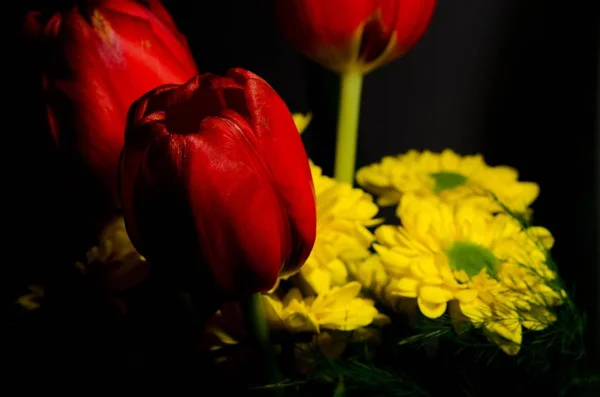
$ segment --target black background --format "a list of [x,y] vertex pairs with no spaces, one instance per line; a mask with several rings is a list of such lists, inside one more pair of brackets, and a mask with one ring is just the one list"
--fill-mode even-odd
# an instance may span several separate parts
[[[440,0],[429,28],[418,45],[404,57],[368,75],[364,82],[358,155],[359,166],[377,161],[384,155],[400,153],[412,149],[440,150],[449,147],[463,154],[481,152],[490,165],[505,164],[519,169],[523,180],[535,181],[541,185],[541,195],[534,205],[536,223],[549,227],[557,241],[554,252],[562,274],[574,287],[576,302],[587,312],[589,324],[588,342],[590,357],[599,358],[600,291],[598,222],[599,218],[599,127],[598,74],[599,41],[598,20],[600,13],[598,1],[512,0]],[[267,0],[219,0],[215,1],[166,1],[165,5],[188,40],[201,72],[221,73],[232,67],[244,67],[262,76],[280,93],[292,111],[312,111],[315,118],[304,136],[309,155],[331,175],[333,161],[337,78],[297,53],[279,33]],[[9,107],[4,115],[4,192],[15,210],[5,215],[9,232],[5,241],[9,248],[2,262],[20,278],[25,274],[18,263],[32,244],[29,238],[36,228],[36,216],[19,206],[25,201],[31,206],[44,199],[43,182],[36,182],[44,170],[30,169],[35,152],[26,143],[34,134],[30,126],[23,128],[19,124],[39,113],[25,88],[36,81],[31,75],[21,78],[27,54],[11,40],[8,47],[6,93]],[[16,5],[8,26],[16,26],[23,10],[35,6],[34,2],[20,1]],[[9,283],[20,286],[19,280],[8,277]],[[55,266],[51,259],[45,266]]]

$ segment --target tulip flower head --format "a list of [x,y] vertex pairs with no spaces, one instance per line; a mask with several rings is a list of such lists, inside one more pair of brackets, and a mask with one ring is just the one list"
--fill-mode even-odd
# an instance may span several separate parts
[[405,54],[420,38],[428,26],[437,0],[276,0],[277,14],[282,30],[296,48],[310,58],[327,68],[340,73],[355,71],[365,74]]
[[[25,30],[40,45],[33,50],[39,52],[48,123],[54,142],[66,159],[70,169],[85,169],[85,183],[91,179],[112,210],[118,208],[117,176],[118,158],[124,143],[124,131],[127,112],[134,100],[155,87],[169,83],[180,84],[197,74],[197,69],[184,36],[177,29],[170,15],[157,0],[140,1],[126,0],[100,0],[78,5],[64,11],[55,13],[47,18],[39,12],[30,12],[26,18]],[[75,184],[83,183],[79,179]]]
[[221,297],[236,299],[249,294],[271,290],[281,273],[296,272],[310,254],[316,235],[316,216],[314,192],[308,159],[291,114],[282,100],[263,79],[243,69],[232,69],[224,76],[205,74],[193,78],[183,85],[166,85],[151,91],[136,102],[130,110],[120,165],[120,188],[124,216],[128,232],[136,249],[153,263],[155,270],[178,283],[185,283],[196,291],[211,289]]

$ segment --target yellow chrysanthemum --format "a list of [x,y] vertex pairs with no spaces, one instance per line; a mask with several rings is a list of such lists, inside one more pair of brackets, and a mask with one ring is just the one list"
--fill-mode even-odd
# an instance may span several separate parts
[[305,114],[299,113],[295,113],[292,115],[295,124],[300,134],[302,134],[309,124],[312,119],[312,114],[310,113]]
[[386,301],[385,292],[385,286],[389,283],[390,278],[378,254],[373,254],[362,261],[353,263],[348,266],[349,272],[353,279],[357,281],[367,290],[376,296],[379,300]]
[[103,229],[98,239],[98,245],[91,248],[86,255],[86,264],[79,262],[75,265],[85,273],[101,282],[106,289],[117,292],[124,291],[135,286],[147,275],[149,268],[145,258],[139,254],[133,246],[129,237],[122,217],[115,217]]
[[317,228],[316,239],[313,250],[300,272],[301,276],[317,294],[329,290],[331,285],[342,285],[348,281],[348,275],[346,265],[364,259],[370,255],[369,249],[375,237],[367,228],[380,223],[380,219],[374,219],[379,210],[370,195],[359,189],[353,188],[348,184],[338,182],[333,179],[323,175],[320,168],[311,163],[311,168],[315,189],[317,209]]
[[512,211],[527,215],[528,208],[539,194],[539,186],[531,182],[519,182],[517,170],[506,166],[488,166],[481,155],[460,156],[448,149],[439,154],[428,151],[419,152],[414,150],[396,157],[384,157],[381,162],[361,168],[357,173],[357,182],[367,190],[379,196],[378,205],[393,205],[399,202],[403,194],[412,193],[422,195],[436,195],[447,201],[459,201],[467,197],[478,196],[487,199],[479,201],[487,210],[496,211],[500,209],[494,197]]
[[45,294],[45,290],[43,286],[36,284],[29,284],[27,290],[28,288],[28,293],[21,296],[17,299],[17,304],[27,310],[32,311],[40,308],[42,300]]
[[399,210],[402,226],[380,226],[375,233],[377,241],[374,247],[391,279],[386,288],[387,294],[409,298],[416,298],[420,311],[429,318],[437,318],[444,314],[449,304],[456,304],[458,310],[450,313],[456,320],[460,320],[457,314],[461,314],[477,327],[482,327],[503,350],[510,354],[516,354],[520,347],[523,327],[533,330],[541,330],[555,320],[549,306],[560,304],[564,292],[550,287],[556,276],[547,265],[547,251],[553,244],[553,239],[549,231],[540,227],[522,228],[518,221],[504,213],[493,215],[467,202],[448,203],[432,196],[424,198],[409,194],[403,197]]
[[[378,224],[382,221],[374,218],[380,210],[374,202],[372,196],[345,183],[341,183],[322,174],[322,169],[311,162],[310,166],[315,190],[317,213],[317,227],[316,240],[311,254],[300,271],[300,276],[312,291],[318,294],[328,291],[332,285],[340,286],[348,281],[347,265],[364,259],[369,256],[369,249],[375,237],[367,228]],[[305,115],[297,113],[292,116],[300,133],[302,133],[311,120],[311,113]]]
[[318,333],[323,329],[349,331],[368,326],[376,320],[382,321],[386,317],[378,312],[372,300],[359,297],[361,286],[359,282],[351,282],[339,287],[334,287],[317,296],[311,296],[305,297],[298,288],[293,288],[281,299],[274,295],[263,295],[266,316],[271,328],[282,330],[293,333],[303,332]]
[[[306,296],[297,288],[292,288],[281,298],[276,295],[262,295],[266,318],[271,329],[293,334],[301,333],[314,334],[310,343],[300,343],[305,347],[315,347],[329,358],[337,357],[342,353],[349,342],[376,342],[379,336],[379,327],[389,323],[389,318],[377,311],[372,300],[360,298],[361,285],[355,281],[340,287],[334,287],[319,296]],[[227,346],[237,345],[239,340],[245,339],[245,330],[239,305],[230,303],[224,305],[220,311],[209,321],[206,328],[207,342],[216,354]],[[224,361],[226,357],[220,357],[218,361]]]

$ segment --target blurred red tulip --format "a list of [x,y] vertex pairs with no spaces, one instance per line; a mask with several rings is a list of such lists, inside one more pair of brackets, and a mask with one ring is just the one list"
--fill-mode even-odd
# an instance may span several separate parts
[[130,111],[126,132],[126,140],[120,163],[120,187],[122,206],[128,232],[137,250],[151,261],[161,279],[182,283],[208,298],[236,298],[253,293],[270,290],[275,284],[280,273],[295,272],[310,255],[316,232],[316,216],[314,192],[308,159],[292,117],[284,102],[263,79],[243,69],[232,69],[224,77],[207,74],[195,77],[183,85],[167,85],[150,92],[134,104]]
[[276,0],[278,18],[283,32],[297,49],[323,66],[340,73],[351,71],[366,73],[395,59],[407,52],[421,37],[428,25],[437,0]]
[[[40,12],[30,12],[26,17],[25,28],[30,37],[39,39],[37,51],[42,58],[41,67],[49,127],[54,140],[69,168],[80,175],[85,168],[85,180],[75,180],[76,189],[81,184],[93,184],[102,197],[101,201],[110,208],[92,209],[100,211],[118,209],[117,176],[118,158],[123,146],[126,115],[132,102],[151,89],[167,83],[182,83],[198,73],[184,36],[179,33],[171,17],[159,1],[99,0],[56,13],[45,19]],[[81,201],[94,199],[81,194]]]

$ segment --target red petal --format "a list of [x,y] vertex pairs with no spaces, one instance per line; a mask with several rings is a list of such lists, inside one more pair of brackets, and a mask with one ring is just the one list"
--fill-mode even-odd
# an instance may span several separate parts
[[352,54],[351,47],[359,37],[355,35],[359,27],[373,15],[375,7],[375,0],[356,0],[352,1],[344,0],[277,0],[276,4],[279,23],[283,31],[292,43],[298,50],[320,62],[328,63],[327,59],[332,52],[345,62],[351,62],[353,56],[359,54]]
[[[157,137],[150,145],[131,141],[124,152],[121,179],[123,206],[127,227],[134,243],[139,250],[161,266],[171,266],[171,272],[176,273],[179,266],[196,268],[199,275],[208,264],[211,272],[210,278],[203,277],[195,288],[206,289],[211,287],[210,282],[216,282],[221,292],[231,298],[270,289],[275,284],[287,250],[287,221],[268,174],[237,127],[225,120],[210,117],[203,120],[200,134],[191,135],[170,134],[160,137],[159,122],[141,126],[147,134]],[[134,135],[142,138],[143,131]]]
[[222,290],[230,296],[239,296],[260,291],[265,292],[273,287],[288,253],[289,227],[285,214],[267,171],[262,166],[253,149],[233,124],[221,119],[209,117],[202,122],[201,133],[189,137],[187,175],[188,198],[198,229],[198,238],[207,262],[213,265],[213,273]]
[[430,22],[437,0],[399,0],[397,13],[394,30],[396,35],[396,41],[398,45],[398,53],[401,55],[411,49],[419,40],[425,31]]
[[150,89],[165,83],[182,83],[198,73],[188,48],[179,41],[177,32],[173,32],[169,29],[146,9],[137,4],[137,11],[144,14],[144,18],[114,11],[108,8],[99,8],[92,16],[92,21],[99,36],[110,52],[113,57],[119,57],[114,64],[117,74],[120,69],[126,68],[137,73],[136,78],[130,78],[129,84],[138,94],[136,98]]
[[236,80],[240,85],[244,84],[251,126],[258,139],[258,143],[262,155],[268,164],[277,194],[285,206],[294,234],[291,239],[297,245],[292,248],[290,262],[286,264],[286,270],[296,269],[303,265],[310,254],[315,239],[316,229],[316,219],[315,200],[310,169],[305,150],[287,106],[271,87],[264,80],[250,72],[242,69],[233,69],[228,72],[228,76]]
[[177,39],[178,32],[174,31],[147,8],[133,1],[109,1],[101,1],[97,8],[91,8],[89,22],[82,17],[77,7],[64,13],[53,16],[47,24],[44,32],[47,38],[55,39],[48,48],[53,50],[46,60],[44,76],[45,86],[49,98],[48,105],[49,122],[56,141],[64,148],[82,158],[114,197],[114,205],[118,206],[116,191],[116,181],[118,157],[124,142],[125,117],[132,102],[151,89],[166,83],[182,83],[196,74],[196,67],[186,46]]
[[[291,115],[282,100],[266,82],[248,71],[237,69],[230,71],[227,77],[208,75],[197,76],[181,86],[163,86],[146,95],[131,108],[122,167],[123,208],[128,225],[133,224],[131,232],[142,253],[155,262],[191,262],[200,270],[209,266],[212,274],[199,277],[214,279],[220,290],[230,297],[272,289],[283,266],[294,269],[302,265],[310,253],[315,238],[316,222],[314,194],[308,160]],[[153,118],[163,127],[152,126]]]

